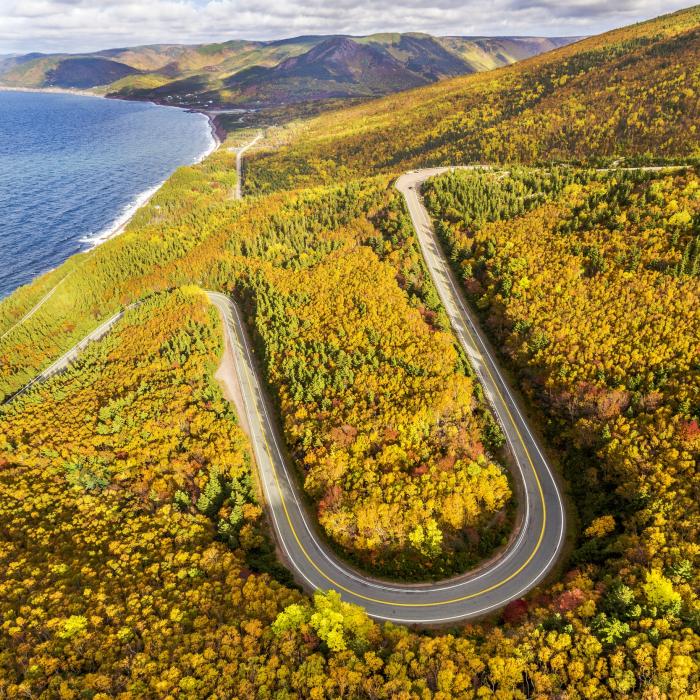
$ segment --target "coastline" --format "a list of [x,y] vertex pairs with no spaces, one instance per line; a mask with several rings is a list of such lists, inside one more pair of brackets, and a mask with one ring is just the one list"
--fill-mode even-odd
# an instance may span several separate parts
[[[111,222],[96,233],[82,236],[75,240],[79,247],[76,254],[89,253],[105,242],[123,233],[138,211],[149,202],[172,176],[172,172],[159,183],[135,194],[130,203],[117,212]],[[203,110],[192,109],[150,102],[146,103],[160,107],[172,107],[179,110],[201,115],[207,122],[208,141],[203,151],[188,162],[184,162],[179,167],[199,164],[219,148],[225,139],[226,133],[218,124],[214,114],[210,114]],[[40,88],[5,86],[0,84],[0,93],[4,92],[50,94],[59,94],[102,99],[111,99],[106,96],[79,90],[56,88]],[[33,279],[52,271],[56,266],[42,270],[35,275]],[[1,300],[11,295],[16,288],[12,288],[0,296]]]
[[[136,195],[133,201],[123,209],[111,223],[101,231],[90,236],[84,236],[78,239],[78,243],[82,243],[84,247],[75,254],[90,253],[105,242],[117,237],[124,231],[139,210],[147,204],[159,191],[170,178],[172,174],[159,183]],[[190,166],[200,163],[220,148],[226,137],[226,133],[216,121],[216,115],[205,111],[189,109],[172,105],[160,105],[154,102],[148,102],[157,107],[170,107],[206,117],[209,129],[210,142],[205,151],[191,162]],[[23,92],[65,94],[79,95],[86,97],[96,97],[100,99],[111,99],[104,96],[91,93],[83,93],[78,91],[44,88],[19,88],[7,87],[0,85],[0,92]],[[56,266],[45,269],[35,275],[32,282],[43,276],[52,272],[66,260]],[[0,302],[10,297],[16,288],[0,295]]]
[[217,121],[217,116],[216,112],[193,110],[206,116],[209,122],[213,138],[216,144],[214,150],[218,149],[226,138],[227,133]]
[[80,252],[89,252],[93,250],[103,243],[117,236],[123,232],[138,210],[149,202],[156,193],[160,190],[167,180],[161,182],[157,185],[137,195],[133,202],[126,206],[113,222],[107,227],[96,234],[79,238],[78,241],[88,246]]
[[61,94],[96,98],[101,99],[107,99],[105,95],[103,95],[85,90],[67,88],[49,87],[27,87],[9,86],[0,84],[0,92],[17,92],[38,93]]
[[[89,246],[83,252],[90,252],[107,241],[123,233],[137,212],[150,201],[170,178],[170,175],[158,184],[138,194],[135,198],[115,219],[109,226],[96,234],[79,238],[80,242]],[[223,141],[220,135],[221,131],[214,119],[208,113],[191,110],[183,110],[193,113],[201,114],[207,118],[210,132],[210,143],[205,151],[189,164],[193,165],[200,163],[218,149]],[[183,108],[174,107],[178,110]]]
[[125,101],[141,102],[160,107],[179,109],[187,112],[204,115],[209,120],[214,146],[200,157],[199,162],[221,146],[226,137],[227,133],[216,120],[217,114],[244,112],[250,111],[245,109],[223,110],[208,110],[165,104],[148,100],[129,100],[128,98],[115,96],[111,97],[106,94],[101,94],[87,90],[73,88],[8,86],[0,83],[0,92],[11,92],[60,94],[103,99],[111,99]]

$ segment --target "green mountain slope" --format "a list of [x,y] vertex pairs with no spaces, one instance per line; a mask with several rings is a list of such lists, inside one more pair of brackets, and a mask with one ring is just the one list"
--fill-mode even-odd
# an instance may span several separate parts
[[97,85],[108,84],[132,75],[139,74],[138,70],[126,64],[120,62],[98,57],[87,57],[83,58],[72,58],[58,62],[55,67],[46,72],[46,82],[52,86],[67,88],[89,88]]
[[[345,38],[332,38],[322,42],[306,53],[296,57],[289,58],[272,68],[256,67],[242,71],[224,81],[228,102],[269,106],[277,104],[321,99],[362,96],[376,96],[425,84],[427,79],[384,51],[371,44],[362,45]],[[427,55],[426,64],[431,61]]]
[[472,38],[456,37],[442,37],[438,40],[447,49],[457,54],[474,67],[475,72],[495,69],[560,47],[569,44],[583,37],[568,38],[546,37],[480,37]]

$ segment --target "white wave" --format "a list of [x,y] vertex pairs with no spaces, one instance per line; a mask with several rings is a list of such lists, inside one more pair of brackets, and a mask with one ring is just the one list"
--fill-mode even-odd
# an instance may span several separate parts
[[217,134],[213,118],[208,114],[199,113],[206,119],[208,125],[209,143],[204,152],[194,160],[193,164],[198,164],[221,146],[221,142]]
[[148,202],[163,185],[166,180],[162,180],[159,184],[140,193],[132,202],[127,205],[113,222],[104,229],[97,233],[81,237],[79,242],[89,244],[87,250],[92,249],[122,232],[137,211]]
[[[88,245],[87,250],[91,250],[108,240],[122,233],[137,211],[146,204],[156,194],[169,178],[166,178],[157,185],[142,192],[130,203],[126,206],[114,221],[100,232],[81,237],[79,241]],[[201,162],[218,148],[220,143],[215,130],[213,120],[206,115],[201,114],[207,121],[209,128],[209,141],[205,150],[193,160],[191,164],[196,164]]]

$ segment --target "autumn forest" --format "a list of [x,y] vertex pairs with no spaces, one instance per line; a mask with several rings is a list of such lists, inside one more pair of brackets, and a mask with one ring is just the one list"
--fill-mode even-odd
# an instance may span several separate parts
[[[123,234],[49,272],[0,302],[0,600],[0,698],[523,698],[691,698],[700,693],[700,480],[700,135],[700,9],[692,9],[589,39],[500,70],[463,77],[271,128],[244,161],[245,198],[236,199],[235,151],[252,134],[238,129],[202,164],[181,168],[133,218]],[[457,340],[426,266],[404,199],[393,186],[397,176],[414,167],[468,164],[485,166],[439,174],[425,182],[421,195],[448,261],[556,468],[568,509],[567,540],[557,566],[537,587],[477,621],[411,628],[373,618],[334,591],[309,591],[292,575],[276,543],[246,427],[215,377],[225,346],[222,322],[203,290],[219,290],[237,301],[305,504],[329,547],[357,570],[382,580],[417,583],[445,579],[484,565],[509,543],[522,502],[508,446],[473,367]],[[108,317],[124,308],[126,313],[102,339],[89,345],[69,369],[15,397],[24,384]],[[49,299],[25,321],[23,316],[52,289]]]

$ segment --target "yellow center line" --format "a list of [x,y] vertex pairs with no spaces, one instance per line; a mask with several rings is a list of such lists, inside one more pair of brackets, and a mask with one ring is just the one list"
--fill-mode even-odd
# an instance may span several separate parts
[[[504,585],[525,569],[537,553],[543,540],[547,522],[547,509],[542,486],[530,454],[506,401],[490,369],[488,356],[482,354],[485,368],[506,411],[517,436],[524,450],[536,481],[543,509],[543,521],[538,540],[532,552],[524,563],[515,571],[500,581],[473,593],[447,600],[425,603],[409,603],[378,599],[349,589],[325,573],[312,558],[302,543],[292,521],[278,476],[277,469],[266,434],[265,425],[257,406],[256,395],[251,382],[252,367],[248,368],[246,375],[249,390],[253,399],[254,410],[262,430],[263,441],[272,469],[275,482],[287,521],[297,543],[307,560],[320,575],[336,588],[365,601],[391,606],[417,608],[447,605],[464,601],[483,595]],[[237,318],[237,324],[241,329],[241,344],[245,346],[242,326]],[[468,323],[467,328],[475,347],[478,347]],[[260,400],[264,400],[261,389]],[[289,488],[294,488],[291,482]],[[274,429],[269,425],[270,431]]]

